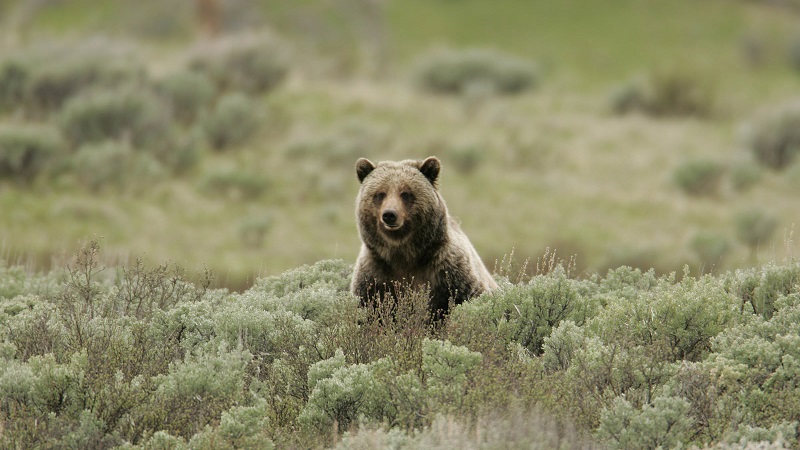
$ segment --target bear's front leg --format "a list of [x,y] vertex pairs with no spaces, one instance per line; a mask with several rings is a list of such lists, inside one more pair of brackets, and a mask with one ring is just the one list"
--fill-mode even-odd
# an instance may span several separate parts
[[377,270],[377,265],[370,262],[368,257],[358,259],[354,271],[351,283],[351,292],[359,298],[361,306],[365,306],[372,305],[376,297],[384,298],[386,293],[391,289],[391,283],[386,275]]

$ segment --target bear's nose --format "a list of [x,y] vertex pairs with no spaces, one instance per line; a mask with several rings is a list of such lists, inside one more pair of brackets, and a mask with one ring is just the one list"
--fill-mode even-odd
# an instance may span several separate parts
[[388,226],[396,226],[397,224],[398,216],[396,212],[392,210],[388,210],[382,213],[382,221]]

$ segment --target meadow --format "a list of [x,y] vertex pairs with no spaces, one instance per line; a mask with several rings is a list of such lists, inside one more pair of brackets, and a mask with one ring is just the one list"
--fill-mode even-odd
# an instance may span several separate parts
[[[797,2],[706,0],[531,1],[497,0],[295,1],[224,1],[216,34],[203,33],[185,0],[114,2],[0,1],[0,448],[270,448],[422,448],[599,447],[798,448],[797,307],[800,287],[794,226],[800,214],[800,37]],[[406,307],[390,320],[386,311],[360,310],[345,288],[359,244],[354,217],[356,159],[421,159],[433,154],[442,160],[442,195],[503,289],[456,308],[448,321],[431,328],[421,313],[422,296],[397,299]]]
[[[780,257],[798,214],[798,165],[789,163],[777,170],[760,162],[749,135],[760,131],[774,147],[796,148],[791,98],[797,90],[796,36],[791,12],[758,2],[616,2],[612,9],[599,2],[498,2],[489,7],[478,1],[396,2],[334,7],[309,0],[291,8],[278,2],[232,4],[227,31],[215,39],[195,39],[191,10],[154,2],[134,13],[120,5],[101,8],[78,1],[47,3],[28,15],[7,13],[0,143],[6,159],[0,163],[0,241],[7,260],[47,270],[89,239],[101,239],[108,253],[125,262],[141,257],[151,264],[174,260],[195,269],[211,268],[220,285],[243,290],[261,275],[271,275],[324,258],[354,259],[358,248],[352,203],[358,188],[352,165],[359,156],[379,160],[439,156],[443,162],[441,190],[490,268],[510,251],[524,258],[541,254],[548,247],[576,257],[581,271],[601,273],[624,264],[669,274],[689,264],[695,272],[732,269]],[[470,53],[484,53],[483,65],[500,70],[510,60],[531,65],[526,88],[510,93],[495,92],[480,68],[435,66]],[[459,78],[471,87],[457,92],[425,87],[424,70]],[[748,238],[748,215],[773,227]],[[26,151],[30,167],[19,166]]]

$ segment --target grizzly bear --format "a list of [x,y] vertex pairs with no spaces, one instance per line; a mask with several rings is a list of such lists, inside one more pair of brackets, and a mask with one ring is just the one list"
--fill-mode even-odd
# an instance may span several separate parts
[[363,158],[356,162],[356,173],[361,185],[356,201],[356,218],[362,244],[351,282],[351,291],[360,298],[362,306],[371,305],[376,295],[382,298],[388,294],[396,299],[400,289],[417,288],[428,289],[430,294],[430,311],[436,318],[446,314],[451,299],[455,305],[498,286],[484,265],[473,246],[456,221],[450,216],[445,203],[437,188],[437,179],[442,165],[435,156],[423,160],[385,161],[375,164]]

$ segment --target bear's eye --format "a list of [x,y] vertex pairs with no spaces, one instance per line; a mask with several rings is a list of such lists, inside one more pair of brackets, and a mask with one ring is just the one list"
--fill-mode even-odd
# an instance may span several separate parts
[[412,203],[415,197],[411,192],[402,192],[400,195],[403,201],[407,203]]
[[373,198],[374,202],[378,203],[382,202],[385,198],[386,197],[386,193],[380,192],[378,193],[376,193]]

